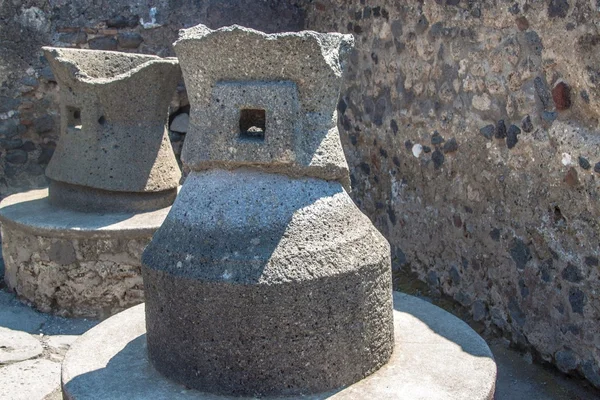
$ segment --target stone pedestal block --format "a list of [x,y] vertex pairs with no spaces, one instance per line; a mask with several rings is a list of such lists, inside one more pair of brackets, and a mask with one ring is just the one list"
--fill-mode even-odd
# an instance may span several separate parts
[[143,286],[141,274],[141,253],[168,213],[169,208],[143,213],[83,213],[50,205],[47,196],[48,190],[38,190],[10,196],[0,203],[0,221],[2,225],[2,249],[5,266],[5,284],[21,298],[41,311],[72,317],[105,318],[143,301]]
[[390,253],[388,243],[354,204],[339,182],[304,178],[297,179],[253,170],[213,170],[189,174],[170,214],[145,251],[143,258],[147,305],[148,347],[150,358],[158,370],[166,376],[206,392],[246,395],[251,394],[288,395],[326,391],[358,381],[384,365],[391,355],[393,343]]
[[104,318],[144,300],[140,268],[141,252],[164,219],[176,195],[181,174],[168,138],[166,126],[169,103],[181,75],[177,60],[137,54],[44,47],[44,51],[60,87],[61,137],[45,174],[51,179],[49,190],[34,191],[9,197],[0,203],[0,215],[6,284],[21,298],[42,311],[77,317]]

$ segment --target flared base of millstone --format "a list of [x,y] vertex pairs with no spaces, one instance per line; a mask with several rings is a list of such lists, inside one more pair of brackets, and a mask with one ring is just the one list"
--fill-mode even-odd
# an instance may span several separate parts
[[51,181],[49,189],[49,200],[51,204],[57,207],[72,209],[72,210],[86,212],[145,212],[159,210],[172,205],[177,195],[177,188],[156,192],[123,192],[109,191],[65,183],[57,181]]
[[151,212],[107,213],[84,213],[52,206],[48,199],[48,190],[44,189],[9,196],[0,203],[0,220],[2,224],[2,247],[5,266],[5,284],[21,298],[41,311],[73,317],[104,318],[144,301],[141,271],[141,253],[165,218],[170,207]]
[[388,361],[393,349],[393,315],[391,266],[389,244],[354,204],[339,182],[286,176],[248,169],[218,170],[190,173],[169,215],[142,255],[146,303],[149,357],[155,367],[164,375],[191,388],[224,395],[244,396],[295,395],[322,392],[354,383],[373,373]]
[[[395,343],[394,352],[389,362],[373,374],[350,386],[326,393],[299,397],[305,400],[340,399],[407,399],[426,399],[430,400],[465,399],[476,400],[493,399],[496,379],[496,367],[492,354],[484,340],[465,323],[442,309],[414,297],[394,292],[395,309],[394,313]],[[153,399],[194,400],[245,399],[241,397],[227,397],[191,390],[164,377],[153,368],[147,357],[144,305],[139,305],[110,318],[85,334],[71,347],[62,365],[62,386],[64,398],[70,400],[99,399],[149,400]]]

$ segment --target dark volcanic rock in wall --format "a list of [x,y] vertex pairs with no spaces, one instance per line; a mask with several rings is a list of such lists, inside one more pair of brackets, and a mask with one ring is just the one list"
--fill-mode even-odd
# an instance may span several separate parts
[[502,139],[506,138],[507,130],[506,131],[506,126],[504,120],[499,120],[497,123],[496,127],[495,136],[496,139]]
[[548,7],[548,16],[551,18],[565,18],[569,10],[569,4],[568,0],[550,0]]
[[118,45],[123,48],[127,48],[132,49],[137,48],[143,41],[143,37],[139,33],[135,32],[123,32],[118,34],[117,39]]
[[518,135],[521,134],[521,130],[515,125],[511,125],[508,130],[507,133],[506,140],[507,146],[510,150],[511,149],[515,147],[518,141]]
[[515,262],[517,269],[521,270],[525,268],[526,264],[531,260],[532,256],[528,246],[519,238],[515,238],[512,243],[511,247],[509,251],[511,256]]
[[548,110],[551,106],[551,94],[547,86],[545,81],[540,77],[536,77],[534,80],[534,87],[537,95],[544,108],[544,109]]
[[589,170],[591,167],[589,160],[582,156],[579,156],[578,158],[578,162],[580,167],[586,170]]
[[27,152],[24,152],[26,151],[19,149],[15,149],[17,150],[12,150],[8,151],[5,157],[7,162],[14,164],[23,164],[27,162],[28,156]]
[[532,132],[534,128],[532,123],[531,118],[528,114],[522,121],[522,122],[521,126],[524,132],[528,133]]
[[103,36],[101,37],[93,38],[88,42],[90,49],[99,50],[117,50],[117,41],[114,37]]
[[492,136],[493,138],[495,132],[495,128],[494,125],[490,125],[492,124],[485,126],[480,129],[480,133],[485,137],[488,139],[492,139]]
[[132,28],[136,27],[139,23],[139,19],[138,15],[126,17],[121,15],[108,19],[106,22],[108,28],[115,28],[119,29],[124,28],[128,28],[126,27]]
[[436,149],[432,154],[432,161],[433,159],[435,169],[438,169],[442,167],[445,158],[443,153],[438,149]]
[[450,153],[454,152],[458,150],[458,144],[455,138],[452,138],[445,143],[444,142],[443,149],[442,147],[444,153]]

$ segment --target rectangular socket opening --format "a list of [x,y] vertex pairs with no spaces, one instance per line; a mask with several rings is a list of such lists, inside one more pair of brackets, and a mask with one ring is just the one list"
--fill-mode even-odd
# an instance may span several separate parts
[[67,128],[76,129],[81,129],[82,122],[81,121],[81,111],[78,107],[67,106],[66,108],[67,114]]
[[239,126],[240,130],[240,138],[245,140],[260,141],[264,141],[266,128],[266,114],[264,109],[241,109],[240,112]]

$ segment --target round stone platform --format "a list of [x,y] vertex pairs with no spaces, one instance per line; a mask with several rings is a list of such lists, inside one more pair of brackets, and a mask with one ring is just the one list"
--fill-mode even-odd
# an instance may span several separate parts
[[55,207],[48,200],[48,189],[42,189],[9,196],[0,203],[0,221],[2,225],[2,247],[5,266],[5,281],[8,287],[22,299],[44,312],[51,312],[64,316],[98,318],[105,318],[143,301],[143,284],[141,274],[141,253],[165,218],[171,207],[149,212],[105,213],[86,213]]
[[[337,399],[370,399],[437,400],[466,399],[470,400],[493,399],[496,379],[496,366],[491,352],[484,340],[464,322],[443,310],[425,301],[395,291],[394,300],[395,349],[390,362],[372,375],[348,387],[333,392],[301,397],[306,400]],[[89,331],[76,341],[67,354],[62,366],[62,384],[64,399],[71,400],[110,399],[115,400],[218,400],[239,398],[218,396],[191,390],[170,381],[155,371],[148,360],[146,350],[144,305],[139,305],[110,318]]]

